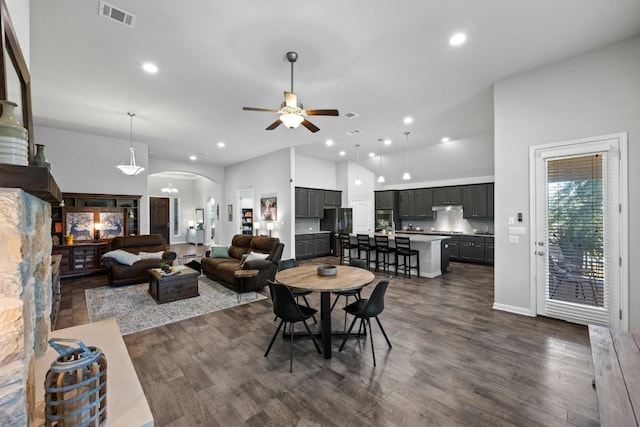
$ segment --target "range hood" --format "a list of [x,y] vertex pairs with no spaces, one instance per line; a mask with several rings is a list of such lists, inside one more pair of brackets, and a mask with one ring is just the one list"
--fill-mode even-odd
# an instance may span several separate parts
[[435,205],[437,206],[432,206],[432,211],[462,211],[464,206],[460,205]]

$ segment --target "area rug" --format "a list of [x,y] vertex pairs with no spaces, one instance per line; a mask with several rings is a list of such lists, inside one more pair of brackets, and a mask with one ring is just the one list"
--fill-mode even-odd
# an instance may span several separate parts
[[240,303],[237,299],[237,293],[203,276],[199,278],[199,296],[162,304],[157,304],[148,292],[148,283],[143,284],[115,287],[104,286],[85,290],[89,321],[93,322],[111,317],[116,318],[123,336],[143,330],[248,303],[264,299],[264,295],[251,292],[243,294]]

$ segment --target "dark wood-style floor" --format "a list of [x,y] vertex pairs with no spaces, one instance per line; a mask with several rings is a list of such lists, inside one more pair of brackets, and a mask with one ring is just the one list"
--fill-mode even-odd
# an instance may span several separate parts
[[[596,394],[591,385],[593,374],[587,327],[544,318],[531,318],[493,310],[493,267],[452,262],[449,273],[435,279],[394,277],[388,289],[381,320],[394,346],[390,351],[374,321],[372,325],[378,366],[373,367],[369,337],[349,340],[343,352],[336,352],[339,344],[334,342],[333,359],[327,360],[316,353],[310,340],[298,339],[294,344],[294,373],[289,374],[289,341],[278,338],[268,358],[262,356],[276,327],[269,299],[213,313],[123,337],[158,426],[346,426],[530,426],[599,426]],[[56,328],[62,328],[87,322],[84,288],[107,285],[104,275],[63,280],[61,309]],[[343,310],[336,309],[333,314],[334,327],[344,323]],[[173,248],[181,252],[193,252],[193,246],[178,245]],[[336,262],[338,258],[328,257],[308,262]],[[312,294],[311,305],[319,308],[319,297]],[[372,286],[362,292],[367,296]]]

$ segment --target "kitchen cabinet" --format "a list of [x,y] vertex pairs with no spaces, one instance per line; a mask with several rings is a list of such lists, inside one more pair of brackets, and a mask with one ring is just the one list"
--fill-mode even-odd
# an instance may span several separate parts
[[449,248],[450,260],[458,260],[460,255],[459,246],[460,242],[459,240],[459,236],[453,236],[448,240]]
[[487,190],[487,184],[474,184],[472,185],[466,185],[462,187],[462,194],[463,216],[465,218],[487,218],[487,205],[488,201]]
[[493,264],[494,260],[493,256],[494,250],[494,237],[470,235],[459,235],[457,236],[452,236],[449,243],[450,260],[457,261],[461,261],[475,263],[482,263]]
[[309,234],[301,234],[295,236],[296,252],[296,259],[302,259],[330,255],[330,233],[311,233]]
[[398,210],[398,191],[392,190],[387,190],[385,191],[377,191],[374,193],[375,197],[375,210]]
[[494,183],[491,183],[487,184],[487,217],[492,218],[494,218]]
[[494,238],[492,237],[485,237],[485,262],[492,264],[494,263]]
[[399,218],[412,218],[414,214],[415,209],[414,198],[414,190],[403,190],[399,192]]
[[418,189],[414,190],[414,217],[433,217],[432,204],[432,198],[433,190],[430,188],[426,188],[422,189]]
[[433,205],[456,205],[462,203],[462,190],[461,186],[452,186],[448,187],[441,187],[433,188]]
[[301,218],[324,218],[324,211],[325,191],[321,190],[302,188],[295,187],[295,216]]
[[324,207],[335,207],[339,208],[342,204],[342,192],[333,190],[324,190]]

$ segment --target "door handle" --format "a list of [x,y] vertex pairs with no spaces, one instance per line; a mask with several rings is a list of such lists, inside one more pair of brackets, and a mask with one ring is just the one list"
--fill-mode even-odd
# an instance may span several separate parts
[[545,255],[545,251],[538,251],[537,254],[541,256]]

